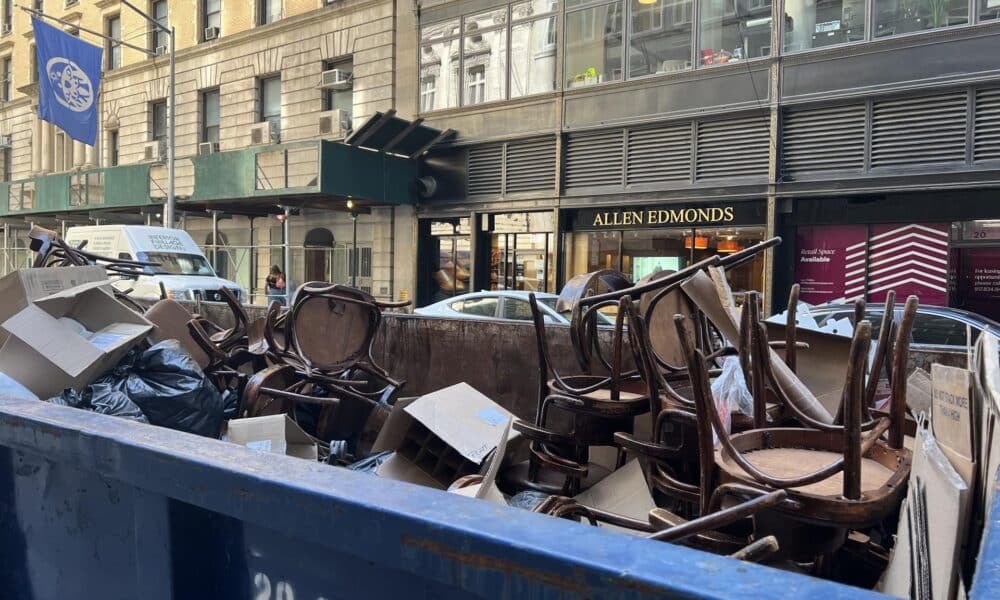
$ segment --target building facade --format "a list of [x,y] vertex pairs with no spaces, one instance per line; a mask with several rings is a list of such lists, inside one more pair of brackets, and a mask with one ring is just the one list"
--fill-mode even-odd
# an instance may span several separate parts
[[432,152],[423,171],[437,180],[436,193],[423,200],[417,212],[420,254],[417,284],[421,304],[473,289],[504,288],[556,291],[573,275],[599,268],[619,269],[638,279],[656,270],[679,268],[708,254],[732,252],[775,234],[785,242],[759,261],[729,275],[735,289],[764,289],[771,309],[781,308],[791,283],[800,281],[804,300],[816,303],[862,296],[880,302],[889,288],[919,295],[924,302],[965,307],[1000,319],[1000,208],[995,191],[1000,179],[1000,72],[993,48],[1000,47],[1000,4],[991,0],[563,0],[451,0],[421,2],[417,11],[399,9],[397,104],[432,126],[456,130],[453,142]]
[[[413,209],[407,193],[392,195],[379,180],[379,167],[369,174],[379,190],[370,197],[351,180],[367,176],[357,162],[339,160],[344,150],[360,150],[337,143],[370,118],[394,108],[394,4],[387,0],[160,0],[138,2],[138,6],[176,31],[176,165],[177,223],[204,247],[220,273],[250,289],[258,302],[264,299],[263,281],[271,265],[289,266],[292,283],[316,280],[355,283],[382,297],[406,296],[412,277]],[[65,22],[52,24],[106,49],[100,100],[100,141],[93,148],[71,140],[57,128],[37,118],[38,86],[30,15],[6,0],[0,3],[0,70],[3,80],[0,108],[0,159],[3,178],[0,193],[6,244],[4,272],[28,263],[24,232],[31,222],[54,228],[97,223],[160,223],[167,188],[166,165],[169,36],[152,31],[143,18],[115,0],[48,0],[33,6]],[[89,35],[88,28],[149,50],[154,56]]]

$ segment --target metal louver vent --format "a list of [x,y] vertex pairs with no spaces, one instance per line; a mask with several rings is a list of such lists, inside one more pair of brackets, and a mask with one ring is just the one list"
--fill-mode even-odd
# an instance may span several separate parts
[[691,149],[691,127],[688,122],[682,125],[645,129],[629,130],[627,146],[627,172],[626,181],[628,185],[641,184],[649,184],[672,181],[688,181],[690,177]]
[[501,144],[473,147],[469,149],[468,160],[467,189],[469,195],[492,195],[499,196],[502,192],[502,176],[503,148]]
[[871,167],[901,166],[965,161],[967,109],[967,98],[964,92],[925,97],[878,101],[873,103]]
[[1000,88],[994,89],[979,90],[976,94],[975,111],[973,157],[975,161],[1000,159]]
[[518,142],[512,142],[507,145],[505,180],[505,194],[531,191],[546,190],[552,191],[555,186],[556,154],[556,142],[554,137]]
[[696,174],[697,180],[737,177],[766,177],[768,172],[769,150],[769,122],[767,114],[742,118],[698,123]]
[[600,186],[621,186],[623,182],[623,129],[573,134],[569,135],[566,142],[564,184],[567,189]]
[[866,108],[864,104],[806,110],[790,111],[784,115],[782,134],[783,173],[790,174],[813,171],[861,171],[864,167]]

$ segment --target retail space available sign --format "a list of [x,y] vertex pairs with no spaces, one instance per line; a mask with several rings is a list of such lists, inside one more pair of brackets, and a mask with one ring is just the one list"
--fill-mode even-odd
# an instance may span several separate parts
[[1000,319],[1000,248],[966,248],[961,250],[957,287],[958,291],[956,306],[995,319]]
[[[846,226],[828,226],[798,227],[796,239],[796,279],[800,285],[800,298],[804,303],[819,304],[843,299],[847,292],[849,280],[853,288],[860,277],[863,291],[865,244],[868,230],[865,226],[848,225]],[[854,266],[860,256],[861,265]],[[854,267],[849,272],[847,267],[849,263]]]
[[885,224],[871,226],[859,225],[798,227],[796,241],[796,278],[800,285],[800,298],[806,303],[846,302],[861,297],[873,302],[883,302],[889,290],[895,290],[899,300],[911,294],[917,296],[923,304],[946,305],[948,272],[948,224]]

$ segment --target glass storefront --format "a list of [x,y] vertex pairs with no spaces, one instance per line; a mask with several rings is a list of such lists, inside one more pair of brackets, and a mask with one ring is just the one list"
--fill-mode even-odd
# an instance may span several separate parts
[[430,235],[428,240],[430,245],[428,257],[430,258],[429,280],[425,283],[430,291],[427,304],[435,302],[470,291],[471,259],[470,218],[454,218],[431,221],[430,226]]
[[489,274],[489,290],[517,290],[535,292],[554,292],[555,286],[553,216],[551,212],[534,213],[514,213],[487,216],[492,222]]

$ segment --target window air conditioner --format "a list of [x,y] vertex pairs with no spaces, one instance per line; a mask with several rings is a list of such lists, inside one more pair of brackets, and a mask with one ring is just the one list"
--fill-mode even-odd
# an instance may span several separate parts
[[269,121],[265,121],[251,126],[250,133],[250,145],[262,145],[276,143],[280,142],[280,131],[276,123]]
[[319,118],[319,135],[322,137],[346,137],[347,133],[351,130],[351,124],[350,113],[344,110],[337,109],[320,113]]
[[168,48],[167,46],[164,46],[160,45],[162,46],[157,46],[155,49],[155,55],[158,56],[162,56],[167,54]]
[[0,148],[10,148],[12,145],[12,135],[0,135]]
[[148,142],[144,144],[144,150],[143,159],[144,161],[157,162],[162,160],[165,156],[165,146],[167,145],[159,140],[153,140],[155,141]]
[[198,155],[212,154],[219,151],[219,146],[218,142],[203,142],[198,144]]
[[220,31],[219,27],[206,27],[204,30],[204,36],[203,36],[206,41],[215,39],[219,37]]
[[323,72],[321,78],[320,88],[324,89],[341,90],[351,89],[352,85],[352,73],[348,71],[340,69],[331,69]]

